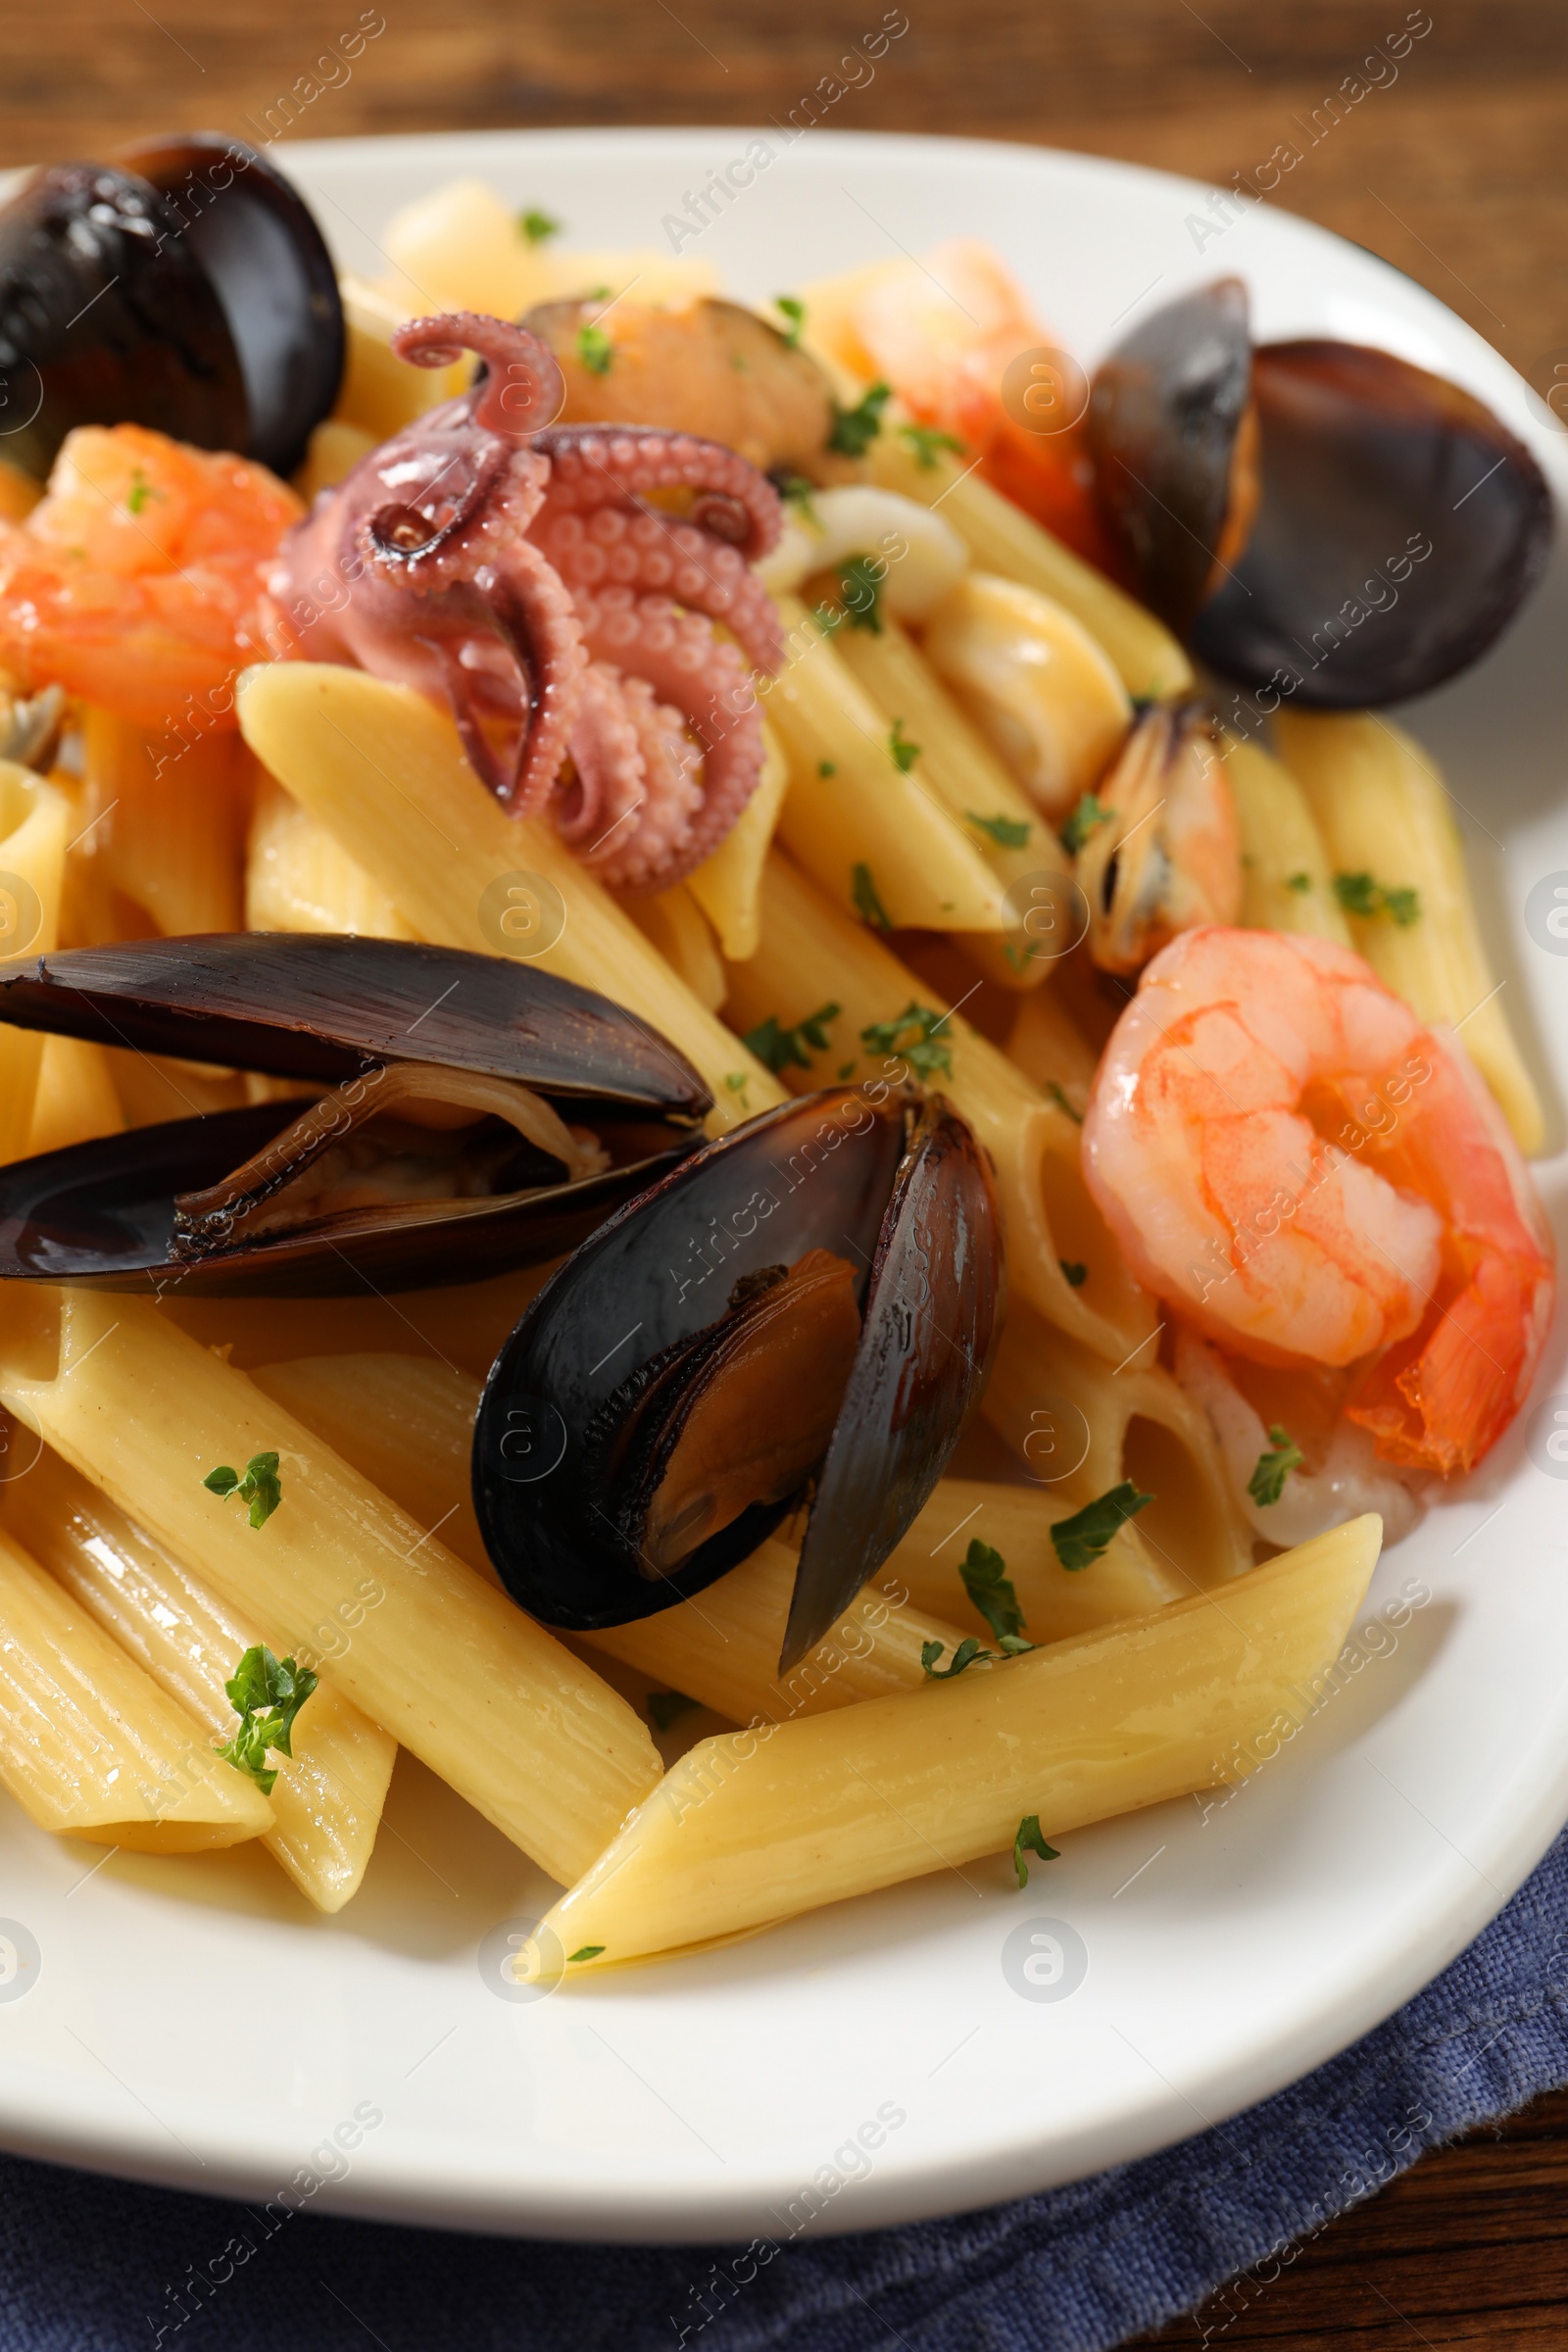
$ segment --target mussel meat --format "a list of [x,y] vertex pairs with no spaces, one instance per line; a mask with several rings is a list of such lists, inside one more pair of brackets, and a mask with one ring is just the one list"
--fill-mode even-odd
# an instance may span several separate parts
[[628,1012],[587,990],[530,966],[459,951],[368,938],[254,933],[152,940],[20,959],[0,966],[0,1021],[294,1082],[293,1095],[69,1147],[0,1168],[0,1276],[126,1290],[200,1289],[211,1295],[319,1295],[472,1279],[569,1250],[612,1210],[696,1149],[710,1095],[679,1053]]
[[787,1102],[708,1145],[604,1225],[554,1276],[530,1306],[490,1371],[475,1429],[472,1489],[481,1532],[500,1578],[521,1605],[548,1624],[580,1631],[626,1623],[690,1597],[738,1563],[813,1489],[780,1667],[815,1645],[906,1531],[934,1487],[987,1376],[1000,1324],[1004,1274],[998,1211],[989,1165],[968,1128],[940,1097],[842,1087]]
[[1094,380],[1089,423],[1100,496],[1136,590],[1219,673],[1312,708],[1383,706],[1430,690],[1476,660],[1505,627],[1544,570],[1553,526],[1549,490],[1532,455],[1480,401],[1450,382],[1378,349],[1318,338],[1250,347],[1246,287],[1228,278],[1172,302],[1141,323],[1102,363]]
[[1118,973],[1133,974],[1182,930],[1239,919],[1243,893],[1240,835],[1218,723],[1205,704],[1196,700],[1178,706],[1154,704],[1141,712],[1118,759],[1099,784],[1094,802],[1099,821],[1089,820],[1075,873],[1087,906],[1089,954],[1097,967]]
[[335,272],[319,229],[291,185],[246,143],[214,133],[188,133],[140,141],[104,163],[71,162],[40,169],[0,211],[0,380],[12,421],[5,454],[24,470],[43,479],[67,432],[78,424],[133,421],[206,448],[236,450],[286,475],[301,463],[310,433],[335,403],[345,358],[345,333]]

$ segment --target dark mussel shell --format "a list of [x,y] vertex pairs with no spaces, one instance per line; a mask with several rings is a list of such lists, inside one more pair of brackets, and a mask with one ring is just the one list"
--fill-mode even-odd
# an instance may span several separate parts
[[277,1101],[92,1141],[0,1168],[0,1276],[127,1290],[172,1286],[216,1295],[327,1295],[468,1280],[569,1250],[607,1214],[695,1149],[710,1099],[700,1077],[668,1043],[611,1002],[534,967],[454,950],[358,937],[227,934],[81,950],[0,964],[0,1020],[56,1034],[342,1089],[347,1102],[371,1074],[398,1066],[514,1080],[600,1135],[612,1162],[604,1172],[562,1184],[560,1164],[519,1145],[512,1189],[460,1200],[413,1200],[393,1209],[342,1210],[294,1231],[180,1245],[177,1201],[238,1169],[300,1116],[302,1101]]
[[[885,1098],[843,1087],[786,1103],[710,1144],[608,1222],[554,1277],[527,1311],[490,1371],[474,1433],[473,1490],[480,1530],[500,1577],[518,1603],[547,1623],[580,1632],[629,1622],[691,1597],[749,1555],[815,1482],[780,1666],[783,1671],[819,1641],[901,1538],[928,1497],[985,1383],[999,1327],[1004,1274],[999,1221],[989,1166],[969,1131],[941,1099]],[[710,1350],[777,1272],[822,1250],[853,1267],[860,1325],[824,1455],[790,1493],[751,1504],[664,1574],[640,1555],[618,1484],[635,1473],[640,1411],[667,1409],[663,1386],[711,1360]],[[605,1432],[619,1421],[632,1435],[631,1456],[617,1463]]]
[[1474,662],[1501,632],[1542,574],[1553,530],[1550,493],[1532,455],[1482,403],[1456,386],[1382,350],[1321,339],[1261,346],[1251,353],[1250,399],[1239,371],[1247,313],[1240,281],[1226,280],[1176,301],[1143,323],[1096,373],[1091,431],[1102,498],[1139,592],[1221,674],[1323,710],[1379,707],[1430,690]]
[[250,146],[212,132],[144,141],[103,164],[75,162],[41,169],[0,210],[0,389],[6,401],[7,458],[42,479],[67,432],[80,423],[138,422],[208,449],[234,449],[287,475],[301,463],[311,431],[334,404],[344,365],[345,333],[333,266],[312,215],[288,183]]

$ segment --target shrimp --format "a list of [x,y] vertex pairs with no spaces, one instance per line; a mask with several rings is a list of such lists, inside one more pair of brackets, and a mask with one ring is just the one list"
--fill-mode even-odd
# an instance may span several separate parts
[[[52,684],[144,727],[171,723],[192,696],[207,702],[247,662],[267,657],[259,616],[262,575],[302,510],[292,492],[263,466],[228,454],[209,454],[135,424],[77,427],[64,441],[42,501],[18,524],[0,523],[0,662],[32,691]],[[235,724],[229,706],[213,723]]]
[[1496,1441],[1522,1403],[1543,1349],[1554,1293],[1554,1254],[1540,1202],[1515,1146],[1455,1035],[1423,1023],[1351,951],[1318,937],[1214,927],[1185,932],[1152,960],[1114,1028],[1097,1075],[1083,1128],[1087,1181],[1136,1275],[1197,1331],[1231,1351],[1266,1364],[1355,1367],[1344,1411],[1370,1434],[1383,1460],[1450,1476],[1468,1470]]

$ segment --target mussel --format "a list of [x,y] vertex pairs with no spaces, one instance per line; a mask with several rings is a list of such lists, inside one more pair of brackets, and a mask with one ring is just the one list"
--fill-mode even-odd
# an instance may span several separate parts
[[684,1057],[634,1016],[589,991],[528,965],[465,952],[371,938],[255,933],[149,940],[0,963],[0,1021],[294,1082],[295,1094],[69,1147],[0,1168],[0,1276],[127,1290],[199,1289],[211,1295],[319,1295],[472,1279],[571,1250],[613,1209],[695,1150],[711,1097]]
[[940,1097],[842,1087],[790,1102],[705,1147],[605,1224],[554,1276],[527,1310],[491,1369],[474,1430],[473,1494],[483,1539],[502,1581],[524,1608],[551,1625],[583,1631],[633,1621],[692,1596],[744,1558],[810,1492],[811,1499],[780,1665],[785,1669],[818,1642],[906,1531],[935,1485],[991,1367],[1004,1276],[991,1167],[968,1128]]
[[1551,497],[1536,460],[1486,406],[1455,385],[1378,349],[1318,338],[1251,347],[1245,285],[1232,277],[1178,299],[1145,319],[1103,362],[1094,377],[1089,423],[1100,497],[1137,593],[1217,672],[1306,706],[1345,709],[1386,705],[1431,689],[1475,661],[1501,632],[1544,571],[1552,532]]
[[104,163],[69,162],[35,172],[0,211],[0,379],[8,460],[42,479],[68,430],[82,423],[137,422],[208,449],[234,449],[287,475],[301,463],[310,433],[334,404],[345,358],[345,333],[335,272],[319,230],[296,191],[253,148],[220,134],[197,132],[139,141]]

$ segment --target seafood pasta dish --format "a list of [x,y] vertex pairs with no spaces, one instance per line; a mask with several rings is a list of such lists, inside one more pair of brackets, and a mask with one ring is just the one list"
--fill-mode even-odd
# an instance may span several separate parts
[[1475,662],[1537,586],[1553,529],[1547,486],[1526,448],[1471,394],[1383,350],[1323,339],[1256,344],[1239,277],[1144,305],[1088,375],[1062,354],[997,251],[968,237],[740,304],[697,258],[575,247],[545,187],[520,216],[477,180],[419,197],[383,227],[381,278],[339,277],[303,199],[253,150],[187,133],[37,172],[0,209],[0,1782],[41,1832],[190,1860],[254,1838],[321,1913],[361,1887],[402,1744],[559,1884],[517,1980],[572,1981],[759,1932],[806,1910],[954,1866],[1021,1889],[1088,1824],[1248,1777],[1322,1704],[1378,1559],[1506,1442],[1544,1355],[1555,1257],[1529,1165],[1546,1122],[1479,925],[1444,776],[1396,709]]

